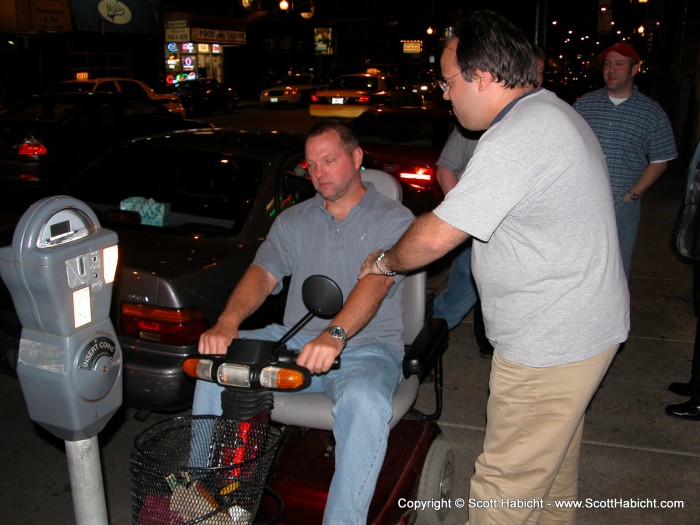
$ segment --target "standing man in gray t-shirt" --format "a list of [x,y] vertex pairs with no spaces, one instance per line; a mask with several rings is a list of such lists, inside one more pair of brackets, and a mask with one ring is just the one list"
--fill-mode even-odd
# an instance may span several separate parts
[[[420,215],[392,249],[368,255],[359,276],[391,271],[404,272],[425,266],[472,237],[481,241],[473,245],[472,270],[480,292],[487,334],[494,347],[483,452],[478,456],[470,487],[470,500],[497,503],[469,509],[469,524],[574,523],[574,507],[557,503],[577,499],[578,461],[585,411],[629,329],[629,295],[617,238],[612,197],[604,156],[592,130],[574,109],[547,90],[533,88],[538,74],[530,43],[515,25],[495,13],[481,10],[457,24],[441,55],[442,88],[460,123],[469,130],[485,130],[461,180],[433,212]],[[509,506],[503,501],[543,502],[539,505]]]

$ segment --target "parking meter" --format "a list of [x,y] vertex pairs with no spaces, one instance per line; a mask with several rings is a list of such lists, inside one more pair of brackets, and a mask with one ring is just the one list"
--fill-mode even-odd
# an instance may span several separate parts
[[86,440],[100,432],[122,403],[122,354],[109,314],[118,253],[116,232],[102,229],[95,214],[85,203],[66,195],[41,199],[24,213],[16,227],[11,246],[0,248],[0,273],[11,295],[22,327],[17,372],[28,411],[31,419],[57,436],[68,441]]

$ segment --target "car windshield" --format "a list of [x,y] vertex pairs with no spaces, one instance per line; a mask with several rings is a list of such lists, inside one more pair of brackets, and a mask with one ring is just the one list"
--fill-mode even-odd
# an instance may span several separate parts
[[187,93],[204,90],[205,86],[201,83],[197,81],[187,81],[181,82],[173,85],[173,91],[177,93]]
[[262,173],[262,164],[253,158],[209,152],[188,153],[176,148],[155,147],[141,142],[116,148],[92,165],[66,187],[63,191],[87,203],[105,223],[117,221],[126,225],[164,228],[174,232],[190,233],[195,230],[205,233],[221,233],[234,234],[240,231],[252,205]]
[[378,77],[352,76],[347,76],[345,77],[338,77],[331,84],[330,89],[342,89],[364,91],[378,91]]

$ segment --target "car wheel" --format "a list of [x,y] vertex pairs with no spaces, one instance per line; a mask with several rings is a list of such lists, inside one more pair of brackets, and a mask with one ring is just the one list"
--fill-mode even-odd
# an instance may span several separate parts
[[449,512],[449,504],[454,482],[454,458],[450,445],[439,436],[432,444],[426,457],[421,474],[416,501],[444,501],[444,506],[438,505],[430,506],[423,510],[417,511],[416,525],[438,525],[444,522]]
[[185,107],[186,112],[186,116],[189,118],[195,117],[197,114],[197,112],[194,106],[193,105],[189,105]]
[[234,109],[235,105],[232,101],[227,101],[225,104],[225,106],[224,111],[227,113],[232,113]]

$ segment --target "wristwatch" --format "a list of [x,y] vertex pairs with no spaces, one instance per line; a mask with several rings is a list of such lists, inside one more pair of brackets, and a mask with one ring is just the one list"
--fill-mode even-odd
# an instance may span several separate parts
[[641,197],[641,195],[628,190],[627,195],[628,193],[630,197],[633,202],[634,202],[638,201]]
[[342,341],[342,345],[341,352],[346,347],[347,341],[347,334],[344,328],[337,326],[329,326],[322,331],[329,333],[332,338],[339,339]]
[[385,270],[380,266],[380,262],[385,256],[385,252],[381,252],[375,260],[375,263],[376,267],[383,275],[388,276],[393,276],[397,275],[395,271],[391,271]]

